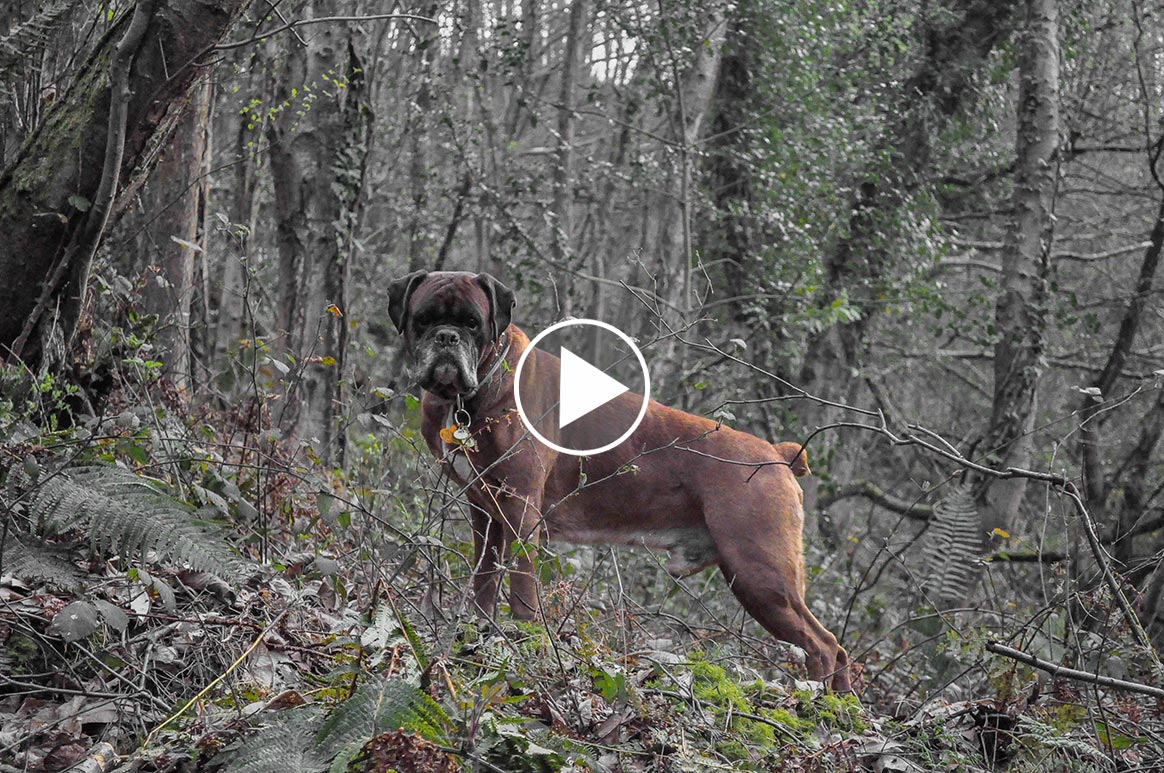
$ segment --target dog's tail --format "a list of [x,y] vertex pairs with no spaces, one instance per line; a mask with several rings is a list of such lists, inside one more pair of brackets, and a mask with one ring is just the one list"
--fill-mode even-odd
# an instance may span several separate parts
[[802,477],[811,473],[808,462],[806,449],[799,442],[783,442],[772,444],[779,458],[788,464],[795,477]]

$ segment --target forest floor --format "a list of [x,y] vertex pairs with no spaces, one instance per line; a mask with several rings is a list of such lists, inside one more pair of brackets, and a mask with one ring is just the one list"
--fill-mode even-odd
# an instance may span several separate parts
[[[577,571],[594,553],[543,555],[545,614],[541,623],[480,622],[467,613],[468,543],[460,516],[431,520],[442,501],[405,418],[370,422],[394,427],[391,440],[363,442],[362,460],[391,459],[386,468],[342,478],[303,461],[304,447],[287,448],[259,406],[227,415],[191,416],[128,400],[105,418],[87,416],[54,433],[11,413],[0,436],[6,510],[0,580],[0,771],[402,771],[871,771],[885,773],[937,770],[1164,770],[1164,703],[1060,680],[1039,681],[1030,670],[1007,661],[995,680],[975,682],[952,698],[940,689],[856,682],[861,697],[834,695],[805,680],[794,650],[740,630],[709,629],[694,614],[658,613],[669,625],[653,625],[645,605],[611,604],[625,578]],[[625,573],[665,574],[647,558]]]

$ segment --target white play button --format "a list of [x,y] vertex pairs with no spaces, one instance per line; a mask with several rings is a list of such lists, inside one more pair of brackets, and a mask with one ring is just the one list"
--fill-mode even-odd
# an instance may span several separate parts
[[560,453],[582,456],[601,454],[627,441],[643,421],[649,402],[650,378],[645,359],[632,338],[607,323],[589,319],[569,319],[553,325],[534,336],[524,348],[514,372],[514,397],[518,414],[534,439]]
[[561,365],[560,370],[560,394],[558,410],[559,418],[559,428],[564,427],[608,402],[624,392],[629,391],[628,387],[603,372],[563,346],[560,350]]

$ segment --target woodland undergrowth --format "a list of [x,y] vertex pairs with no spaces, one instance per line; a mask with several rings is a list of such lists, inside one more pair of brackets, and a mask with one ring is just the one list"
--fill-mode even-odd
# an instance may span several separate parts
[[[831,695],[804,678],[797,650],[771,642],[738,608],[715,570],[676,583],[661,568],[665,555],[552,545],[540,549],[545,616],[533,624],[475,619],[466,596],[471,544],[463,510],[418,446],[416,399],[384,390],[366,413],[353,417],[343,471],[323,467],[309,443],[293,444],[279,431],[279,396],[256,390],[247,401],[189,408],[187,400],[156,377],[148,346],[126,335],[105,376],[106,392],[97,402],[75,381],[6,369],[0,416],[0,487],[5,518],[0,543],[0,771],[366,771],[1041,770],[1158,770],[1164,759],[1164,721],[1159,700],[1049,677],[984,651],[986,640],[1013,634],[1030,647],[1055,640],[1056,611],[1022,603],[1009,619],[920,606],[905,613],[830,580],[828,554],[809,544],[810,598],[827,620],[847,607],[846,645],[861,667],[857,697]],[[1130,672],[1138,667],[1127,632],[1113,626],[1114,636],[1099,645]],[[896,613],[902,620],[887,636],[863,637],[866,620]],[[1097,591],[1089,613],[1118,617],[1117,609]]]

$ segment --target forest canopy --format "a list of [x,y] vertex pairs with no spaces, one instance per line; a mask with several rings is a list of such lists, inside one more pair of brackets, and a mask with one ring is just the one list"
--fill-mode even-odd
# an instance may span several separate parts
[[[1164,276],[1164,4],[1156,0],[709,0],[470,0],[379,3],[368,0],[6,0],[0,13],[0,770],[589,770],[1150,770],[1164,764]],[[519,541],[515,556],[534,555],[543,616],[483,623],[474,612],[472,506],[433,460],[422,435],[422,391],[392,317],[391,282],[418,270],[488,273],[516,295],[512,321],[530,335],[568,317],[602,319],[643,348],[654,400],[767,440],[806,448],[804,550],[808,605],[854,660],[854,697],[804,679],[804,651],[776,642],[732,600],[732,584],[713,568],[673,579],[666,551]]]

